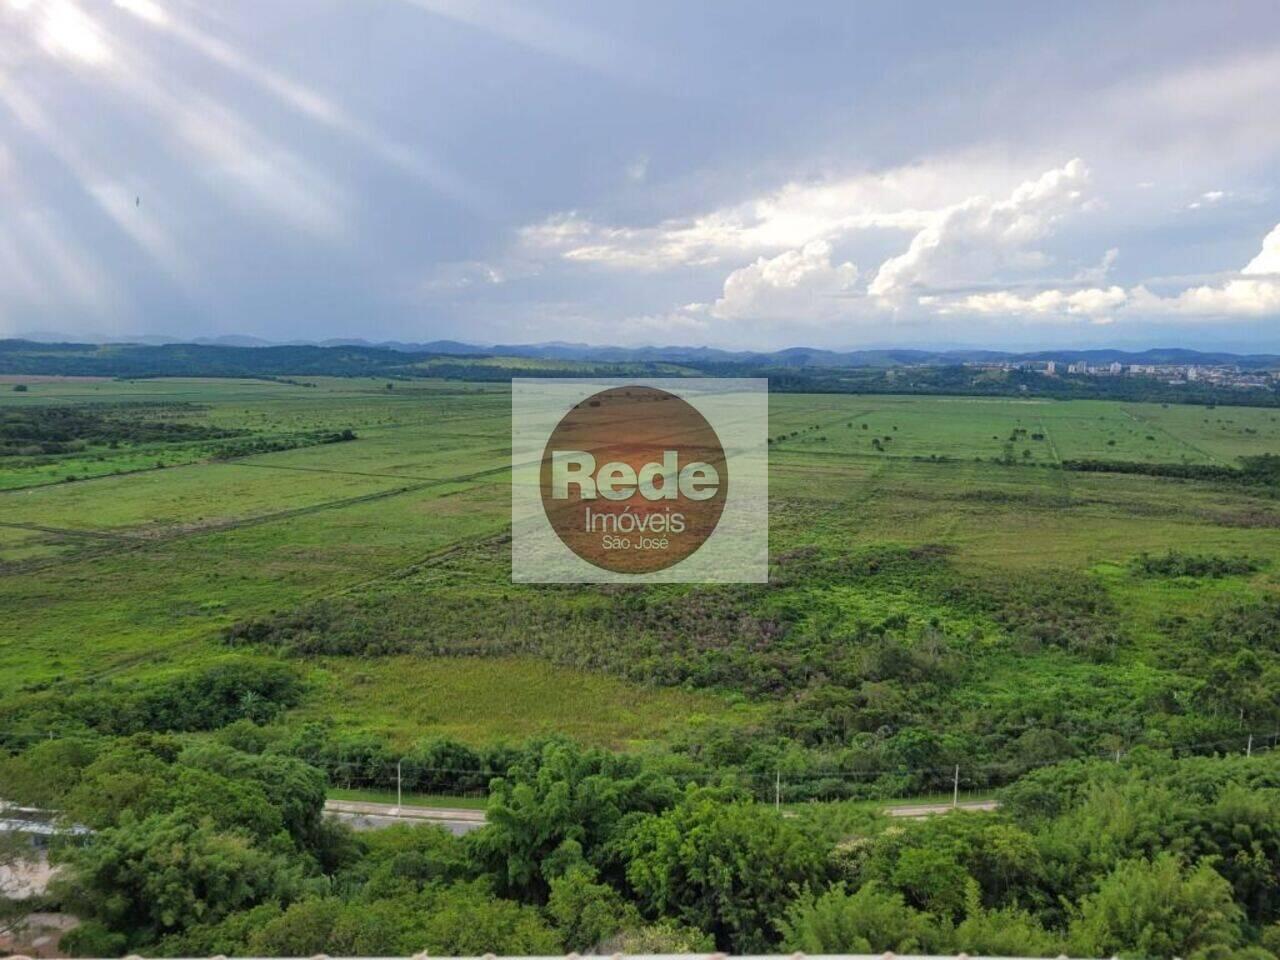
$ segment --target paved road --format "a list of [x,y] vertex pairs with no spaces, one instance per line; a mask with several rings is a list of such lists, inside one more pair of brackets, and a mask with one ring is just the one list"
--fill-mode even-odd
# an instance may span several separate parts
[[[485,811],[475,809],[426,807],[409,805],[398,807],[392,804],[357,801],[327,800],[325,806],[326,812],[347,822],[357,830],[382,828],[399,823],[437,823],[459,836],[485,824]],[[990,811],[999,808],[996,800],[961,801],[955,808],[950,802],[903,804],[884,807],[887,816],[905,818],[920,818],[949,812],[955,809],[965,811]]]
[[393,804],[329,799],[325,804],[325,812],[349,823],[356,830],[381,828],[401,823],[434,823],[444,827],[456,835],[461,835],[484,825],[485,815],[483,810],[456,808],[436,808],[406,805],[399,807]]
[[975,801],[962,801],[955,806],[948,802],[923,804],[896,805],[887,807],[883,810],[888,816],[908,818],[921,818],[932,815],[950,812],[954,809],[966,811],[992,811],[999,807],[998,801],[992,800],[977,800]]

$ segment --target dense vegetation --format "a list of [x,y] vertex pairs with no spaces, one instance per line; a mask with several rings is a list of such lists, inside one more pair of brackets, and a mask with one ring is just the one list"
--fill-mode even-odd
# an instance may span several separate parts
[[167,416],[189,414],[197,411],[189,404],[135,404],[123,409],[84,405],[74,407],[56,406],[29,406],[7,409],[0,413],[0,456],[31,456],[81,451],[94,444],[115,449],[124,444],[217,439],[239,436],[240,431],[163,418]]
[[[1094,579],[1057,573],[1000,582],[965,574],[944,547],[886,548],[835,556],[814,548],[781,555],[768,586],[613,589],[586,601],[570,588],[504,588],[501,605],[474,589],[481,571],[509,563],[501,545],[488,545],[352,598],[327,600],[279,615],[234,624],[225,634],[231,645],[282,650],[295,657],[535,653],[565,665],[608,671],[639,682],[730,691],[778,704],[749,730],[704,725],[674,744],[704,779],[729,768],[753,781],[762,799],[771,795],[775,770],[787,770],[790,798],[889,796],[945,788],[957,763],[972,786],[1004,783],[1038,764],[1148,744],[1192,750],[1280,724],[1280,605],[1250,600],[1165,625],[1171,642],[1146,652],[1145,662],[1158,673],[1137,687],[1114,679],[1129,671],[1134,647],[1106,590]],[[1138,573],[1212,578],[1253,572],[1255,563],[1173,555],[1136,561]],[[987,676],[1033,670],[1039,690],[997,700],[972,695]],[[872,621],[840,606],[850,591],[864,598],[910,596],[918,612],[899,610]],[[1080,690],[1072,681],[1073,664],[1088,664],[1090,674],[1113,679]],[[348,757],[362,756],[372,783],[391,756],[369,757],[350,743]]]
[[1143,554],[1132,561],[1131,565],[1135,571],[1148,576],[1163,577],[1210,577],[1215,578],[1257,572],[1261,567],[1259,561],[1244,556],[1226,557],[1221,556],[1188,554],[1176,551],[1171,551],[1164,555],[1158,556]]
[[1263,454],[1241,458],[1240,466],[1214,464],[1134,462],[1098,459],[1078,460],[1064,460],[1061,465],[1063,469],[1084,472],[1120,473],[1199,480],[1227,481],[1272,486],[1280,485],[1280,455]]
[[28,802],[52,803],[97,832],[90,844],[66,842],[55,855],[66,866],[50,897],[86,921],[62,942],[74,955],[272,955],[543,954],[572,950],[675,952],[692,950],[951,953],[1107,956],[1266,957],[1280,947],[1280,899],[1273,881],[1280,866],[1280,768],[1271,757],[1177,759],[1140,750],[1122,762],[1074,761],[1033,772],[1004,792],[1000,814],[962,814],[894,825],[868,812],[838,807],[804,807],[785,817],[732,786],[683,786],[659,765],[551,739],[515,749],[489,786],[488,825],[460,839],[430,825],[356,834],[321,817],[325,778],[316,768],[245,739],[241,728],[208,742],[155,734],[39,742],[2,764],[6,791]]

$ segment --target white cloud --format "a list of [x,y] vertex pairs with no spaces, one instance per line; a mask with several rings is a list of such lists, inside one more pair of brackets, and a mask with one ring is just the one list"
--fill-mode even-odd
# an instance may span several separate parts
[[1188,209],[1195,210],[1208,206],[1215,205],[1231,195],[1227,192],[1222,190],[1212,190],[1204,192],[1194,201],[1188,204]]
[[1108,322],[1119,316],[1135,318],[1154,317],[1207,319],[1257,317],[1280,313],[1280,227],[1279,223],[1264,239],[1261,251],[1235,276],[1220,283],[1195,286],[1169,295],[1161,295],[1140,284],[1129,289],[1114,285],[1106,288],[1092,287],[1073,291],[1056,289],[1024,294],[1013,290],[1003,290],[948,299],[931,298],[929,304],[941,314],[969,313],[986,315],[1086,317],[1095,322]]
[[850,262],[836,264],[831,261],[831,244],[822,240],[814,240],[799,250],[788,251],[771,258],[760,257],[752,264],[734,271],[725,279],[722,296],[711,309],[713,316],[722,319],[766,318],[808,320],[828,318],[840,312],[840,299],[853,291],[858,275],[858,268]]
[[521,245],[528,255],[550,256],[577,263],[590,263],[617,269],[649,271],[716,264],[751,255],[796,250],[815,240],[833,241],[859,231],[877,229],[916,232],[935,221],[939,211],[980,190],[991,189],[1010,180],[1009,170],[1002,164],[980,158],[955,157],[904,166],[877,173],[862,173],[830,180],[793,182],[760,196],[689,217],[668,219],[650,226],[617,226],[599,222],[574,211],[558,213],[518,231]]
[[1280,224],[1277,224],[1264,239],[1260,253],[1243,268],[1242,273],[1248,275],[1273,274],[1280,274]]
[[974,196],[939,212],[912,240],[906,252],[883,262],[867,290],[871,295],[902,303],[913,289],[943,283],[965,282],[989,277],[1004,269],[1024,269],[1042,265],[1047,259],[1030,245],[1045,237],[1064,214],[1084,207],[1088,170],[1079,158],[1018,186],[1006,200],[995,201],[985,196]]
[[1200,318],[1229,317],[1253,317],[1280,313],[1280,223],[1263,240],[1261,251],[1241,271],[1240,275],[1217,285],[1202,285],[1190,288],[1171,296],[1158,296],[1140,285],[1130,292],[1126,309],[1139,314],[1159,314]]
[[983,314],[1077,316],[1102,318],[1127,301],[1127,293],[1121,286],[1112,286],[1105,288],[1092,287],[1070,292],[1054,289],[1026,295],[1007,290],[966,296],[940,308],[939,313],[972,313]]
[[1157,298],[1152,302],[1141,296],[1135,297],[1134,306],[1139,309],[1149,309],[1153,312],[1167,312],[1172,314],[1199,317],[1228,316],[1260,316],[1280,311],[1280,283],[1264,280],[1238,279],[1229,281],[1220,286],[1201,286],[1189,289],[1171,298]]
[[[1087,165],[1077,158],[1028,178],[1012,179],[1004,169],[1003,193],[994,167],[942,161],[817,183],[792,183],[747,202],[649,226],[609,226],[570,211],[521,230],[525,255],[635,272],[726,266],[720,296],[713,301],[635,318],[642,327],[694,336],[714,332],[716,321],[733,321],[736,329],[760,331],[792,324],[824,324],[833,328],[886,323],[926,324],[966,317],[1021,321],[1105,324],[1121,319],[1254,317],[1280,311],[1280,283],[1264,275],[1280,272],[1280,225],[1267,237],[1262,250],[1241,273],[1221,282],[1162,294],[1141,285],[1127,286],[1107,282],[1120,254],[1113,246],[1093,265],[1076,270],[1070,283],[1043,278],[1051,259],[1042,247],[1066,217],[1098,208]],[[886,259],[864,279],[853,262],[832,260],[835,244],[875,228],[912,232],[905,250]],[[1213,205],[1233,196],[1226,189],[1204,191],[1197,202]],[[964,286],[998,285],[997,289],[955,292]]]

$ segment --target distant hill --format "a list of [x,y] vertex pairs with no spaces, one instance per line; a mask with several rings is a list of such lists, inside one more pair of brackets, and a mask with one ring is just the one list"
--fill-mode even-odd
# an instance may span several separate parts
[[[555,375],[557,361],[576,374],[599,365],[677,365],[690,368],[684,372],[733,366],[762,370],[886,369],[901,366],[952,366],[977,362],[1087,362],[1091,364],[1233,364],[1245,369],[1280,368],[1280,355],[1207,352],[1178,348],[1157,348],[1134,352],[1113,349],[1032,351],[877,349],[843,351],[798,347],[769,352],[731,351],[707,347],[624,347],[561,343],[479,345],[449,340],[415,343],[392,341],[375,343],[360,339],[329,340],[318,343],[277,344],[251,337],[226,336],[189,342],[82,342],[21,339],[0,340],[0,373],[76,374],[118,376],[154,376],[192,374],[212,376],[363,375],[422,375],[418,367],[428,361],[436,372],[451,360],[471,365],[483,359],[488,369],[502,368],[495,358],[549,361],[535,366],[539,375]],[[512,363],[511,370],[526,371],[529,365]]]
[[[1065,362],[1084,360],[1098,368],[1117,361],[1123,364],[1233,364],[1245,370],[1280,369],[1280,356],[1200,352],[1186,349],[1055,351],[1016,353],[971,350],[935,351],[885,349],[840,352],[799,347],[768,353],[722,351],[714,348],[600,347],[572,344],[500,345],[486,348],[448,340],[421,344],[346,342],[281,345],[228,345],[224,343],[105,344],[0,339],[0,374],[94,376],[121,378],[174,377],[239,377],[287,380],[320,376],[412,379],[428,377],[481,382],[506,382],[515,377],[580,377],[733,376],[768,377],[771,392],[1008,396],[1280,406],[1280,393],[1271,381],[1219,384],[1206,381],[1168,383],[1158,377],[1054,376],[1024,364],[1055,360]],[[966,366],[970,362],[1007,362],[1007,369]]]
[[393,363],[393,354],[408,354],[420,357],[511,357],[598,363],[744,364],[793,368],[855,368],[929,364],[942,366],[978,362],[1041,362],[1049,360],[1067,363],[1083,360],[1091,364],[1234,364],[1244,368],[1280,367],[1280,354],[1238,354],[1224,351],[1208,352],[1182,348],[1155,348],[1139,351],[1061,348],[1024,352],[977,349],[930,350],[901,348],[835,350],[798,346],[772,351],[734,351],[711,347],[669,346],[621,347],[557,341],[519,344],[480,344],[454,340],[414,341],[372,341],[362,338],[344,338],[310,341],[273,342],[252,336],[228,335],[181,340],[160,335],[81,342],[65,335],[32,333],[2,343],[44,346],[69,344],[80,350],[101,346],[140,346],[173,348],[194,346],[266,349],[291,348],[347,349],[365,352],[365,356],[381,356]]

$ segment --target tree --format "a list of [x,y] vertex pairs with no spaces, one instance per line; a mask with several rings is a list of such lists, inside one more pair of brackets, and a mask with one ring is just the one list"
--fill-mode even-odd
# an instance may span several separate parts
[[1186,957],[1206,948],[1235,948],[1242,940],[1243,913],[1233,901],[1231,886],[1206,860],[1188,869],[1176,855],[1162,853],[1153,860],[1141,859],[1123,862],[1102,882],[1096,893],[1086,897],[1068,932],[1073,954],[1105,957],[1125,952],[1156,957]]
[[512,768],[510,777],[493,780],[487,812],[488,828],[473,835],[476,854],[497,876],[500,892],[543,903],[549,892],[550,869],[543,865],[567,840],[577,845],[581,856],[609,880],[610,873],[622,873],[607,845],[626,818],[667,808],[678,796],[673,780],[643,770],[636,760],[553,740]]
[[250,781],[260,787],[268,803],[278,811],[283,826],[299,846],[315,848],[323,834],[323,809],[326,797],[326,779],[321,771],[297,759],[275,755],[251,755],[219,744],[206,742],[187,747],[178,758],[179,764],[208,771],[230,779]]
[[360,834],[361,855],[335,879],[335,887],[359,889],[364,897],[389,898],[417,892],[429,885],[475,878],[462,840],[438,825],[399,825]]
[[951,949],[946,927],[928,915],[907,905],[902,895],[872,882],[849,894],[843,884],[837,884],[819,896],[803,895],[788,906],[785,915],[778,923],[784,949],[813,954],[846,954],[888,951],[911,954],[943,953]]
[[797,888],[819,884],[825,877],[824,852],[815,840],[771,809],[728,797],[721,791],[691,788],[678,805],[662,814],[639,820],[625,842],[629,862],[626,876],[642,908],[654,916],[665,915],[713,934],[719,947],[742,953],[761,952],[773,942],[772,930]]
[[302,887],[301,869],[283,855],[257,849],[243,833],[220,831],[208,821],[194,824],[182,810],[137,821],[128,813],[119,826],[107,828],[96,835],[93,843],[67,853],[68,874],[55,880],[55,888],[72,912],[87,920],[96,920],[109,930],[125,935],[131,945],[149,942],[160,936],[201,922],[215,922],[228,914],[269,900],[290,900]]
[[402,956],[422,952],[446,956],[481,956],[487,953],[515,955],[545,955],[563,952],[560,941],[534,908],[494,897],[485,884],[479,881],[446,887],[431,886],[414,895],[388,899],[344,901],[333,896],[300,901],[250,935],[242,951],[259,956],[302,956],[322,954],[349,956]]
[[547,912],[560,932],[566,948],[576,951],[587,951],[623,930],[640,926],[640,917],[634,906],[628,903],[610,886],[596,881],[595,871],[585,866],[577,866],[551,881]]
[[891,883],[905,893],[913,904],[941,916],[952,918],[961,915],[972,890],[976,889],[976,883],[948,850],[931,847],[914,847],[901,852],[891,874]]

